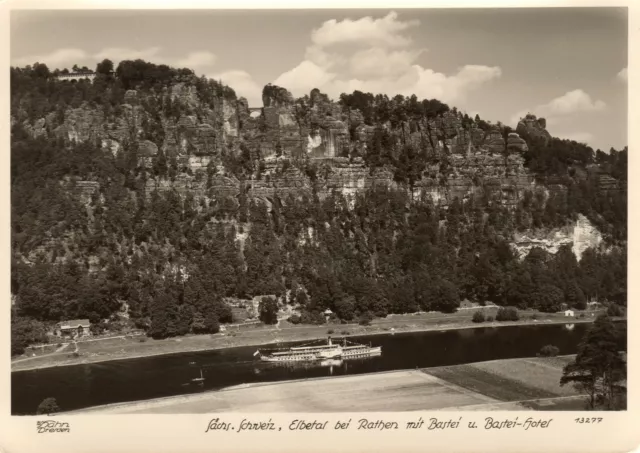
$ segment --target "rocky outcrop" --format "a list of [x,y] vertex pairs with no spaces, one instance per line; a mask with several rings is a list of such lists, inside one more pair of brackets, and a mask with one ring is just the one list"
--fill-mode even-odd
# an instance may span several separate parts
[[528,147],[525,141],[516,133],[513,132],[508,134],[507,141],[507,151],[513,151],[521,153],[528,151]]
[[601,244],[603,239],[601,234],[593,224],[583,215],[579,214],[575,223],[562,229],[550,230],[530,231],[524,234],[520,233],[515,233],[513,240],[513,244],[520,257],[524,258],[532,248],[538,247],[550,253],[556,253],[562,245],[571,245],[572,249],[578,260],[580,260],[584,251],[588,248],[596,248]]
[[543,117],[538,119],[535,115],[528,114],[518,122],[516,130],[520,137],[521,137],[528,142],[532,142],[534,141],[539,142],[546,146],[551,139],[551,136],[546,129],[546,121]]
[[[398,186],[391,168],[368,168],[359,156],[365,155],[378,127],[384,130],[393,153],[410,145],[436,159],[411,186],[401,185],[415,196],[429,195],[438,202],[449,203],[455,198],[465,199],[477,191],[490,191],[506,204],[514,204],[525,190],[529,190],[536,184],[525,168],[522,153],[527,150],[526,138],[536,134],[548,136],[543,122],[530,115],[522,120],[517,133],[504,134],[504,128],[496,126],[483,127],[453,109],[435,117],[414,116],[399,122],[367,125],[360,111],[342,106],[315,89],[308,97],[297,100],[284,88],[268,85],[263,94],[263,109],[250,109],[245,99],[203,91],[192,84],[181,82],[157,92],[129,90],[124,93],[123,104],[115,107],[96,107],[86,103],[77,108],[68,108],[62,116],[53,114],[25,126],[32,135],[50,134],[74,142],[94,141],[114,155],[134,144],[141,164],[149,169],[160,155],[177,163],[178,174],[171,180],[148,178],[147,191],[175,189],[183,195],[190,191],[196,198],[237,197],[242,190],[251,196],[267,199],[315,192],[322,198],[335,191],[351,196],[376,184]],[[245,184],[226,172],[224,164],[230,155],[261,160],[262,174],[255,173]],[[313,180],[301,168],[317,166],[317,174]]]

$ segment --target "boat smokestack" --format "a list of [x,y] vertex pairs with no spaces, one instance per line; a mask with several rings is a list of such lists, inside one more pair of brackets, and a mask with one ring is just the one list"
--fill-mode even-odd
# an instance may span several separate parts
[[332,343],[331,336],[329,334],[328,339],[328,345],[330,345],[331,347]]

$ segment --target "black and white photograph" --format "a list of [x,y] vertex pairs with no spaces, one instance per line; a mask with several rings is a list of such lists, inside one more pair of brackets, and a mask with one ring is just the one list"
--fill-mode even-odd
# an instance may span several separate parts
[[10,253],[10,391],[12,416],[56,417],[125,414],[223,414],[344,413],[496,411],[591,412],[627,411],[628,75],[628,9],[624,7],[557,7],[551,8],[205,9],[13,9],[10,13]]

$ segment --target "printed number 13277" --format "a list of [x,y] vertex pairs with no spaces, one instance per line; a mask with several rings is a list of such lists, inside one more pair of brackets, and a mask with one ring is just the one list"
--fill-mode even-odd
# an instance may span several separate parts
[[601,423],[603,419],[602,417],[579,417],[574,419],[575,422],[581,424],[594,424]]

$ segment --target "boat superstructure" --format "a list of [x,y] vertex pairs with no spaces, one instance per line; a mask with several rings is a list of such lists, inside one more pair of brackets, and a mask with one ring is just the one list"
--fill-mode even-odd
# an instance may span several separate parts
[[313,345],[309,344],[296,347],[265,350],[258,350],[254,355],[259,356],[262,361],[271,362],[293,362],[357,358],[361,358],[379,355],[381,354],[381,347],[375,347],[351,342],[344,339],[338,343],[334,343],[330,336],[325,344],[317,345]]

